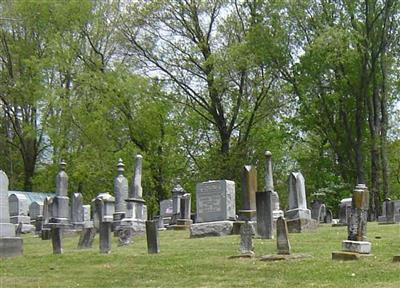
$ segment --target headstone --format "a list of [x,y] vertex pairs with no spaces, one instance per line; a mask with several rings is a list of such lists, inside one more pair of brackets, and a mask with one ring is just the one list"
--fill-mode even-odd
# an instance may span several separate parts
[[73,193],[72,197],[71,210],[71,223],[75,226],[83,226],[84,222],[84,212],[82,194],[80,193]]
[[164,218],[170,217],[174,214],[173,213],[172,199],[165,199],[167,200],[162,200],[160,203],[160,216],[162,216]]
[[378,217],[378,220],[379,224],[390,224],[399,223],[400,221],[400,200],[392,200],[388,198],[383,201],[382,208],[382,215]]
[[306,200],[305,183],[303,175],[299,172],[293,172],[289,175],[288,182],[288,198],[289,210],[285,212],[285,216],[288,220],[293,219],[311,219],[311,211],[307,207]]
[[84,205],[82,206],[83,210],[83,221],[86,222],[90,222],[91,220],[91,206],[89,205]]
[[43,202],[33,201],[29,206],[29,215],[32,221],[33,220],[37,220],[37,217],[43,215]]
[[20,237],[16,237],[15,232],[15,225],[10,223],[9,205],[8,196],[8,189],[9,181],[7,175],[0,169],[0,257],[9,257],[18,256],[22,255],[23,249],[23,241]]
[[250,165],[244,165],[242,173],[242,180],[241,184],[242,188],[241,199],[241,209],[239,212],[239,217],[241,217],[241,211],[252,211],[255,215],[256,207],[256,203],[255,194],[257,190],[257,171],[255,167]]
[[133,235],[134,232],[132,227],[125,227],[127,228],[120,229],[118,232],[118,246],[125,246],[129,245],[133,243],[132,239]]
[[115,207],[115,212],[113,216],[114,218],[114,228],[120,225],[120,221],[126,216],[127,210],[127,205],[125,200],[128,198],[128,181],[123,174],[125,165],[123,164],[122,159],[119,159],[117,166],[117,177],[115,177],[114,182]]
[[272,158],[272,154],[270,151],[266,151],[265,154],[266,159],[265,164],[265,187],[264,191],[271,191],[272,193],[272,200],[273,214],[273,218],[276,219],[284,215],[283,211],[280,208],[279,196],[277,192],[274,189],[273,179]]
[[52,213],[51,222],[58,223],[69,224],[69,198],[67,197],[68,183],[68,176],[65,170],[66,164],[64,160],[61,160],[60,165],[60,171],[56,177],[56,196],[54,197],[51,205],[52,209]]
[[254,253],[254,249],[252,241],[253,229],[251,225],[250,225],[248,221],[245,221],[240,227],[240,250],[241,254],[248,255],[253,255]]
[[112,240],[111,228],[113,220],[115,198],[107,193],[101,193],[95,200],[96,211],[97,211],[99,222],[99,239],[100,237],[99,243],[100,253],[106,253],[104,254],[110,253]]
[[196,216],[197,223],[230,220],[235,220],[236,211],[235,208],[235,184],[233,181],[225,180],[218,180],[214,181],[210,181],[196,184],[196,201],[197,205],[196,210],[197,215]]
[[339,224],[347,226],[348,220],[350,216],[351,212],[352,200],[352,198],[345,198],[340,201],[339,210]]
[[52,218],[52,204],[53,198],[49,197],[47,197],[44,199],[43,208],[43,216],[41,234],[41,239],[44,240],[50,240],[51,236],[51,232],[50,228],[46,227],[46,223],[47,225],[49,223],[51,218]]
[[147,218],[147,208],[142,194],[143,194],[141,183],[142,173],[142,162],[143,158],[140,154],[135,156],[134,170],[134,174],[132,178],[131,186],[128,193],[128,197],[125,201],[127,202],[127,214],[126,218],[121,221],[121,227],[131,227],[135,233],[140,231],[140,233],[145,231],[145,221]]
[[272,228],[273,230],[273,218],[272,195],[272,191],[267,191],[265,192],[256,192],[256,196],[257,226],[257,234],[263,239],[272,239],[273,237]]
[[153,220],[149,220],[147,221],[146,222],[146,233],[148,252],[150,254],[160,253],[159,240],[158,229],[158,225],[157,221]]
[[158,225],[158,230],[161,231],[166,230],[166,228],[164,226],[164,218],[162,216],[158,215],[159,216],[155,216],[154,215],[153,220],[157,221]]
[[277,220],[276,224],[277,234],[277,246],[278,254],[287,255],[291,254],[291,248],[288,237],[288,229],[286,221],[283,217],[279,217]]
[[60,227],[55,226],[51,228],[52,242],[53,250],[53,254],[61,254],[63,253],[62,244],[62,228]]
[[172,205],[173,210],[171,219],[170,224],[174,225],[176,224],[178,219],[181,219],[181,200],[182,196],[186,193],[182,186],[180,184],[180,179],[178,178],[176,184],[172,190]]
[[93,227],[89,227],[91,228],[83,228],[80,234],[80,236],[77,249],[88,249],[92,248],[93,241],[95,237],[96,233],[96,229]]
[[311,218],[315,220],[321,222],[319,223],[323,223],[325,222],[325,218],[327,214],[327,210],[325,204],[320,201],[316,199],[311,203]]
[[15,216],[28,216],[29,210],[28,200],[26,196],[22,194],[11,194],[8,199],[9,201],[9,205],[10,217]]
[[191,218],[191,195],[192,194],[186,193],[182,196],[181,201],[181,213],[180,218],[183,219],[190,220]]

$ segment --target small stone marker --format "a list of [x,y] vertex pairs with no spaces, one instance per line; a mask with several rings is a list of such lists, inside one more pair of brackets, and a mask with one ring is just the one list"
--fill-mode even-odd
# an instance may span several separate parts
[[273,237],[272,228],[273,230],[273,218],[272,195],[272,191],[267,191],[265,192],[256,192],[256,202],[257,224],[257,234],[263,239],[272,239]]
[[147,220],[146,223],[146,233],[148,252],[150,254],[155,254],[160,252],[159,242],[158,227],[158,221],[154,220]]
[[10,223],[9,205],[8,196],[8,189],[9,181],[6,173],[0,170],[0,257],[11,257],[18,256],[22,255],[23,249],[23,241],[21,237],[16,237],[15,232],[15,225]]
[[118,246],[125,246],[129,245],[133,243],[132,239],[133,235],[134,232],[132,227],[123,227],[125,228],[121,228],[118,232]]
[[287,226],[286,221],[284,218],[280,217],[277,220],[276,224],[277,232],[277,246],[278,254],[285,255],[289,255],[291,252],[291,248],[288,237],[288,230]]
[[80,234],[80,236],[77,249],[88,249],[92,248],[93,241],[95,237],[96,233],[96,229],[93,227],[89,227],[91,228],[83,228]]
[[63,251],[62,246],[62,228],[55,225],[55,226],[51,228],[51,234],[53,250],[53,254],[62,254]]
[[253,230],[252,226],[250,225],[248,221],[245,221],[240,227],[240,253],[243,255],[253,256],[254,254],[254,249],[252,240]]

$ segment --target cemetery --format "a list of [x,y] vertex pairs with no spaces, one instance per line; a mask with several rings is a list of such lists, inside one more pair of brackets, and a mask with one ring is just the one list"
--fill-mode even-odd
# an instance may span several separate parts
[[171,0],[88,0],[70,1],[8,0],[0,3],[0,287],[356,287],[400,287],[400,1],[386,0],[323,1]]

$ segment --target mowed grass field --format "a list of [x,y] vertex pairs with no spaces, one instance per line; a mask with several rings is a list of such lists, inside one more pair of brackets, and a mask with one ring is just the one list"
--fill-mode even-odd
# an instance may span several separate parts
[[360,260],[344,262],[331,260],[331,252],[341,250],[341,240],[346,238],[346,227],[334,227],[323,225],[315,232],[289,235],[293,253],[309,253],[313,258],[298,260],[271,262],[258,261],[257,257],[276,253],[276,240],[268,240],[254,239],[256,259],[229,259],[230,256],[239,254],[239,235],[190,239],[188,231],[160,231],[160,243],[161,253],[156,255],[148,255],[145,236],[136,236],[133,245],[122,247],[117,247],[117,238],[113,239],[112,251],[109,255],[99,254],[97,234],[92,250],[76,250],[78,236],[66,237],[63,242],[64,250],[63,255],[53,255],[51,241],[41,239],[32,235],[24,235],[24,257],[0,259],[0,287],[217,287],[391,287],[400,288],[400,263],[392,263],[392,257],[400,254],[400,225],[380,225],[368,223],[368,236],[372,244],[373,256],[365,257]]

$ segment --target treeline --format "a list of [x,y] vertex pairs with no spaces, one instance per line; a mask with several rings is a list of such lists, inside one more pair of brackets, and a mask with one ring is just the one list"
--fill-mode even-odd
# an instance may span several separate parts
[[99,192],[112,191],[118,157],[124,160],[127,178],[132,175],[134,154],[139,153],[144,156],[144,194],[152,214],[156,211],[158,201],[169,197],[175,178],[181,178],[183,186],[190,192],[194,192],[195,183],[212,179],[235,179],[239,192],[241,167],[246,164],[258,165],[260,190],[263,186],[264,152],[269,149],[273,154],[275,183],[283,205],[286,200],[286,179],[289,171],[301,170],[306,178],[307,193],[324,192],[326,201],[335,209],[339,200],[349,195],[356,183],[366,183],[370,190],[370,208],[372,220],[379,215],[383,198],[400,196],[400,143],[398,135],[400,2],[394,0],[322,1],[165,1],[5,1],[0,2],[0,109],[0,167],[9,175],[11,188],[29,191],[53,191],[60,158],[65,159],[70,180],[70,192],[82,192],[87,201]]

